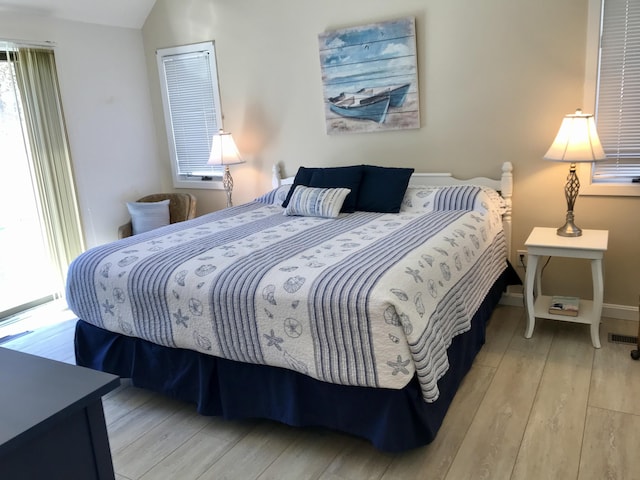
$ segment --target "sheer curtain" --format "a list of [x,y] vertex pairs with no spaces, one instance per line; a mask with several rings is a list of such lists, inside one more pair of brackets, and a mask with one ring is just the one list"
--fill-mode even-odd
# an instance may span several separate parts
[[69,263],[85,249],[76,194],[70,153],[63,114],[54,54],[52,50],[41,48],[26,48],[18,46],[15,64],[16,78],[22,102],[26,132],[36,187],[36,196],[38,201],[47,244],[55,270],[59,277],[58,296],[63,292]]

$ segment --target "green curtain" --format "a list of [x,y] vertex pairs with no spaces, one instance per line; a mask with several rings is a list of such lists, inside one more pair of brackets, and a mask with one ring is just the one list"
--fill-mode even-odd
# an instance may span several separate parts
[[64,120],[54,55],[52,50],[20,47],[17,54],[16,69],[16,76],[24,111],[27,138],[31,156],[36,187],[36,195],[40,205],[42,221],[46,238],[54,266],[60,277],[60,293],[63,291],[67,270],[71,261],[85,249],[80,216],[77,200],[70,152]]

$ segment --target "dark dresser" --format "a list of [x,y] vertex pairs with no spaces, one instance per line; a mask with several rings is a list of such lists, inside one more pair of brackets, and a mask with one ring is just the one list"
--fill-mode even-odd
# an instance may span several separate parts
[[0,480],[57,479],[115,479],[101,397],[118,386],[121,380],[116,376],[0,347]]

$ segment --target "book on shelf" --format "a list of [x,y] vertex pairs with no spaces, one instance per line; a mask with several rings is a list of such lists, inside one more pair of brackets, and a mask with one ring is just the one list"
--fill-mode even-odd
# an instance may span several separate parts
[[579,298],[570,296],[552,296],[551,301],[549,309],[549,313],[560,315],[573,316],[577,316],[579,312]]

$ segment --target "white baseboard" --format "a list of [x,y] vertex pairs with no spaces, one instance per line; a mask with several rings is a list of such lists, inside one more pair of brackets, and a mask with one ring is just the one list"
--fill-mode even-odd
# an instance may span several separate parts
[[639,308],[635,306],[632,306],[609,304],[604,303],[603,306],[603,311],[602,316],[612,318],[627,320],[639,321]]
[[522,293],[515,293],[507,291],[503,293],[499,303],[502,305],[515,306],[524,307],[524,301]]
[[[603,303],[603,307],[602,316],[616,319],[638,321],[639,319],[639,308],[635,306],[620,305]],[[508,291],[502,295],[500,302],[503,305],[524,307],[524,300],[522,292],[512,292]]]

